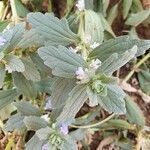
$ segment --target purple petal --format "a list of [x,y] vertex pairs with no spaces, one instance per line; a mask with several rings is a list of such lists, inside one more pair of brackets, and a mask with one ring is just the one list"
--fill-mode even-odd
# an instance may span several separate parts
[[68,125],[67,125],[64,123],[62,123],[60,127],[60,132],[64,134],[65,135],[67,135],[69,131],[68,129]]
[[6,40],[6,39],[1,36],[0,37],[0,46],[4,45],[7,41]]
[[45,144],[42,146],[42,150],[49,150],[48,145],[49,144]]

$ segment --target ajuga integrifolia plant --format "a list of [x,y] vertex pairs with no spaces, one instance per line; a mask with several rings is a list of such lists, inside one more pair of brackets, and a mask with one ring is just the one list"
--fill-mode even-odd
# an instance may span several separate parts
[[[3,132],[10,132],[19,131],[25,136],[30,131],[34,131],[34,135],[28,139],[25,145],[25,150],[49,150],[53,149],[68,150],[77,150],[77,141],[83,139],[87,129],[91,129],[95,127],[99,127],[103,123],[109,127],[135,130],[132,124],[136,124],[141,129],[144,125],[144,119],[139,108],[122,89],[118,84],[117,79],[113,73],[134,58],[143,54],[150,48],[150,41],[146,40],[134,39],[128,36],[121,36],[116,38],[110,27],[106,26],[106,20],[102,19],[102,14],[86,8],[84,1],[80,0],[76,2],[76,12],[66,18],[59,19],[52,13],[43,14],[39,12],[31,13],[27,14],[27,20],[28,24],[20,23],[11,28],[6,30],[0,34],[0,110],[9,106],[14,113],[9,118],[3,127]],[[78,118],[76,116],[83,106],[85,105],[95,111],[88,113],[89,117],[81,121],[82,117]],[[107,112],[108,117],[102,120],[98,113],[95,115],[96,109],[98,112],[102,110]],[[127,121],[119,119],[119,115],[126,115]],[[110,39],[105,36],[105,32],[109,33]],[[95,116],[99,116],[99,120],[95,121]],[[76,135],[79,131],[81,134]],[[83,130],[79,128],[84,128]]]

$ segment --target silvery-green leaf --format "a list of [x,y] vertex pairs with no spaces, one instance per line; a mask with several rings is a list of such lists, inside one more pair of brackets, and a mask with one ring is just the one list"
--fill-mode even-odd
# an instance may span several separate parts
[[85,63],[82,57],[77,54],[74,53],[70,51],[66,47],[62,46],[55,47],[51,46],[47,46],[49,47],[42,47],[38,49],[38,53],[40,57],[44,60],[44,64],[48,66],[52,69],[52,72],[54,75],[66,78],[74,78],[75,74],[75,70],[76,71],[78,67],[82,67],[85,66]]
[[90,42],[91,44],[95,42],[101,44],[103,40],[104,36],[104,32],[103,32],[104,30],[102,25],[101,20],[98,14],[95,12],[91,10],[85,10],[85,17],[84,15],[85,21],[85,36],[91,36],[91,40]]
[[144,10],[139,12],[135,14],[131,14],[129,18],[127,19],[126,24],[128,25],[137,26],[145,20],[150,16],[150,10],[148,9],[149,10]]
[[125,101],[124,99],[126,94],[123,91],[119,86],[115,85],[107,85],[107,96],[100,96],[99,94],[98,99],[98,101],[101,107],[103,108],[110,113],[121,114],[125,114],[126,112]]
[[109,25],[112,25],[113,22],[118,15],[118,3],[116,4],[112,7],[108,13],[107,22],[108,20]]
[[21,115],[28,116],[33,116],[31,115],[36,116],[40,116],[41,114],[38,108],[34,106],[28,102],[26,101],[20,101],[12,103],[14,104],[15,107],[16,105],[17,110]]
[[44,128],[48,126],[48,122],[47,122],[42,118],[34,116],[28,116],[30,117],[25,117],[23,121],[24,122],[26,127],[27,127],[28,130],[37,131],[39,129]]
[[106,60],[108,58],[114,53],[122,54],[127,50],[131,49],[134,45],[137,45],[138,49],[136,55],[136,57],[141,55],[145,53],[145,51],[149,49],[150,47],[150,40],[143,40],[137,39],[133,39],[128,36],[121,36],[114,39],[111,39],[105,42],[99,46],[90,53],[90,58],[97,58],[101,60],[102,61]]
[[10,21],[8,20],[3,20],[5,21],[0,21],[0,32],[1,32],[6,28]]
[[73,140],[73,138],[71,136],[67,135],[64,137],[65,140],[61,146],[61,150],[69,150],[67,149],[72,150],[78,150],[77,144],[75,140]]
[[26,48],[34,46],[37,47],[44,45],[44,39],[41,35],[36,32],[36,29],[31,29],[28,31],[26,31],[21,40],[18,44],[17,47]]
[[90,8],[92,11],[94,6],[93,5],[94,2],[93,1],[95,0],[86,0],[84,1],[85,5],[85,9],[89,10]]
[[98,98],[96,93],[94,93],[92,89],[91,89],[88,85],[86,90],[89,100],[89,104],[88,102],[89,106],[93,107],[97,105],[98,105]]
[[4,127],[4,130],[7,131],[12,131],[17,130],[22,131],[26,129],[24,122],[23,123],[24,116],[21,116],[20,114],[16,114],[12,116],[11,116],[7,122],[6,123]]
[[17,109],[11,104],[8,105],[2,109],[0,111],[0,120],[3,121],[8,120],[6,119],[10,118],[12,112],[13,112]]
[[104,30],[105,30],[110,33],[114,38],[115,36],[115,35],[111,27],[107,21],[101,13],[100,14],[99,13],[100,17]]
[[0,109],[4,108],[6,106],[14,101],[17,95],[17,93],[16,89],[11,89],[9,90],[0,90]]
[[25,6],[24,6],[20,0],[10,0],[11,9],[13,14],[13,17],[26,17],[26,16],[29,12]]
[[21,59],[25,67],[25,71],[22,73],[26,78],[28,80],[35,81],[39,81],[40,79],[40,74],[37,69],[35,65],[32,61],[30,57],[26,57]]
[[136,31],[136,27],[132,27],[128,34],[132,39],[138,39],[138,33]]
[[130,10],[132,4],[132,0],[123,0],[123,18],[126,19]]
[[48,93],[51,94],[52,89],[51,88],[56,79],[55,77],[53,78],[49,78],[39,81],[35,83],[38,90],[39,91],[44,93]]
[[110,75],[115,71],[122,67],[123,66],[133,58],[134,58],[137,51],[137,46],[133,46],[130,50],[128,50],[122,54],[117,57],[117,54],[115,54],[111,55],[108,59],[106,59],[98,69],[97,72],[105,73],[106,74]]
[[108,8],[110,1],[111,0],[102,0],[103,8],[103,15],[106,16],[106,12]]
[[37,53],[34,53],[30,55],[31,58],[33,62],[36,66],[40,73],[41,77],[42,78],[46,78],[47,76],[51,76],[51,69],[45,65],[43,60],[41,59]]
[[16,25],[15,26],[8,30],[3,33],[5,39],[6,38],[6,41],[8,38],[6,37],[10,36],[9,38],[11,39],[7,41],[9,42],[10,43],[6,44],[7,45],[5,49],[8,49],[5,51],[10,52],[15,48],[17,47],[17,45],[22,38],[23,35],[25,30],[24,28],[24,24],[22,23]]
[[36,133],[25,145],[25,150],[41,150],[42,149],[42,145],[46,142],[41,140],[37,137]]
[[73,118],[75,117],[77,113],[83,105],[88,98],[86,91],[86,85],[77,85],[77,87],[76,85],[70,93],[69,92],[69,97],[66,102],[61,114],[60,115],[57,119],[58,123],[60,121],[62,121]]
[[131,8],[135,11],[133,12],[138,12],[143,10],[143,8],[142,4],[140,0],[133,0],[133,6],[132,7],[134,8]]
[[6,55],[4,58],[4,59],[7,63],[5,65],[5,70],[8,70],[9,73],[17,71],[17,72],[21,72],[25,71],[25,67],[22,61],[21,60],[21,59],[14,55]]
[[143,70],[139,72],[138,73],[138,77],[140,85],[140,86],[145,93],[149,95],[150,95],[150,72],[149,71],[145,71]]
[[0,68],[0,88],[2,88],[3,84],[3,83],[5,76],[6,73],[4,68]]
[[[87,130],[85,129],[78,129],[76,130],[69,133],[71,134],[69,134],[74,140],[78,141],[83,140],[86,136]],[[84,120],[83,119],[83,121],[84,121]]]
[[42,128],[36,131],[36,136],[41,140],[47,140],[51,132],[52,134],[53,130],[47,126],[48,127]]
[[29,13],[27,17],[28,22],[32,25],[32,28],[35,28],[37,32],[45,38],[49,46],[50,45],[59,45],[57,44],[64,45],[68,45],[72,43],[76,43],[78,40],[78,36],[72,32],[69,28],[67,21],[65,18],[61,19],[61,20],[56,17],[51,13],[41,14],[43,13],[37,12],[35,13]]
[[61,113],[64,106],[71,90],[72,90],[75,85],[75,81],[73,80],[60,78],[56,80],[52,86],[52,92],[51,96],[52,102],[52,108],[51,119],[54,121],[60,114]]
[[12,73],[14,83],[19,93],[20,92],[22,94],[23,94],[28,97],[33,98],[35,98],[37,95],[37,89],[35,83],[31,81],[26,79],[21,73],[14,72],[13,75]]
[[132,123],[138,124],[139,125],[143,127],[145,124],[145,118],[143,114],[143,113],[139,107],[133,100],[133,98],[132,100],[129,96],[125,98],[126,108],[127,112],[126,116],[127,115],[128,120]]

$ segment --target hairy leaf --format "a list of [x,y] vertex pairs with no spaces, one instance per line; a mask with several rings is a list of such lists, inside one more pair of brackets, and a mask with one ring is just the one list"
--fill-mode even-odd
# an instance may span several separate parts
[[128,25],[137,26],[145,20],[150,16],[150,10],[148,9],[149,10],[144,10],[139,12],[135,14],[131,14],[131,16],[127,19],[126,24]]
[[103,108],[110,113],[120,114],[124,114],[126,113],[125,100],[124,101],[125,94],[119,86],[115,85],[107,85],[107,96],[100,96],[99,94],[98,99],[98,101],[101,107]]
[[8,90],[0,90],[0,109],[4,108],[6,106],[14,101],[16,96],[17,96],[17,94],[16,89],[12,89]]
[[91,40],[90,42],[91,44],[95,42],[99,43],[100,44],[102,43],[104,36],[103,30],[104,31],[101,21],[101,20],[98,14],[95,12],[91,10],[85,10],[85,36],[91,36]]
[[132,4],[132,0],[123,0],[123,18],[126,19],[130,10]]
[[60,20],[57,18],[51,13],[46,13],[45,15],[39,12],[35,12],[37,13],[29,13],[27,17],[27,19],[32,26],[32,28],[35,28],[37,32],[45,38],[49,46],[50,45],[59,45],[57,44],[64,45],[68,45],[72,43],[76,43],[78,40],[78,36],[75,34],[70,30],[66,19],[64,19],[64,18]]
[[137,45],[138,49],[136,55],[137,56],[144,54],[146,50],[148,50],[150,47],[150,40],[143,40],[137,39],[133,39],[127,36],[121,36],[114,39],[111,39],[105,42],[99,46],[90,53],[90,57],[93,58],[98,58],[102,61],[106,60],[108,58],[114,53],[122,54],[127,50],[131,49],[134,45]]
[[37,131],[39,129],[47,127],[48,123],[43,119],[35,116],[28,116],[30,117],[25,117],[23,121],[25,124],[28,130]]
[[76,71],[78,67],[82,67],[85,66],[85,63],[83,59],[79,55],[74,53],[70,51],[66,47],[62,46],[58,46],[58,48],[51,46],[47,46],[49,47],[45,47],[39,48],[38,53],[40,57],[44,60],[45,65],[49,66],[52,70],[52,73],[57,76],[68,78],[74,78],[75,74],[75,70]]
[[35,65],[32,61],[30,57],[25,57],[27,58],[22,58],[22,61],[25,67],[25,72],[24,70],[23,74],[26,78],[27,80],[38,81],[39,81],[41,77],[40,78],[40,74],[37,69]]
[[17,71],[17,72],[21,72],[25,71],[25,67],[22,61],[21,62],[21,58],[20,60],[17,56],[13,55],[6,55],[4,58],[4,59],[6,62],[5,69],[8,70],[9,73]]
[[66,102],[62,112],[58,118],[57,119],[58,123],[60,120],[63,121],[69,119],[74,118],[77,113],[83,105],[87,99],[88,97],[86,91],[86,86],[84,85],[78,85],[69,93],[69,97]]
[[145,119],[143,113],[137,104],[136,104],[129,96],[125,98],[127,113],[128,114],[126,114],[128,119],[131,123],[135,123],[143,127],[145,124]]
[[25,101],[21,101],[17,102],[12,103],[17,107],[17,111],[22,115],[27,116],[33,116],[31,115],[36,116],[40,116],[41,114],[38,108],[30,104],[29,102]]
[[31,98],[35,98],[37,95],[37,89],[35,83],[31,81],[26,79],[21,73],[14,72],[13,75],[13,77],[14,83],[17,89],[20,93],[25,95],[26,96]]

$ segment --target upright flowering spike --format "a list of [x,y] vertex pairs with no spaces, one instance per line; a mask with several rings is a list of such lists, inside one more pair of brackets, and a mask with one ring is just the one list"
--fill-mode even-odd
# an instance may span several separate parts
[[64,134],[65,135],[67,135],[69,131],[68,129],[68,125],[67,125],[64,123],[62,123],[60,127],[60,132]]
[[76,8],[77,7],[79,11],[81,11],[85,10],[85,1],[83,0],[78,0],[76,4]]
[[1,36],[0,37],[0,46],[2,46],[7,42],[6,39]]
[[90,65],[89,66],[94,69],[96,70],[97,68],[101,66],[101,61],[98,59],[94,60],[92,60]]

